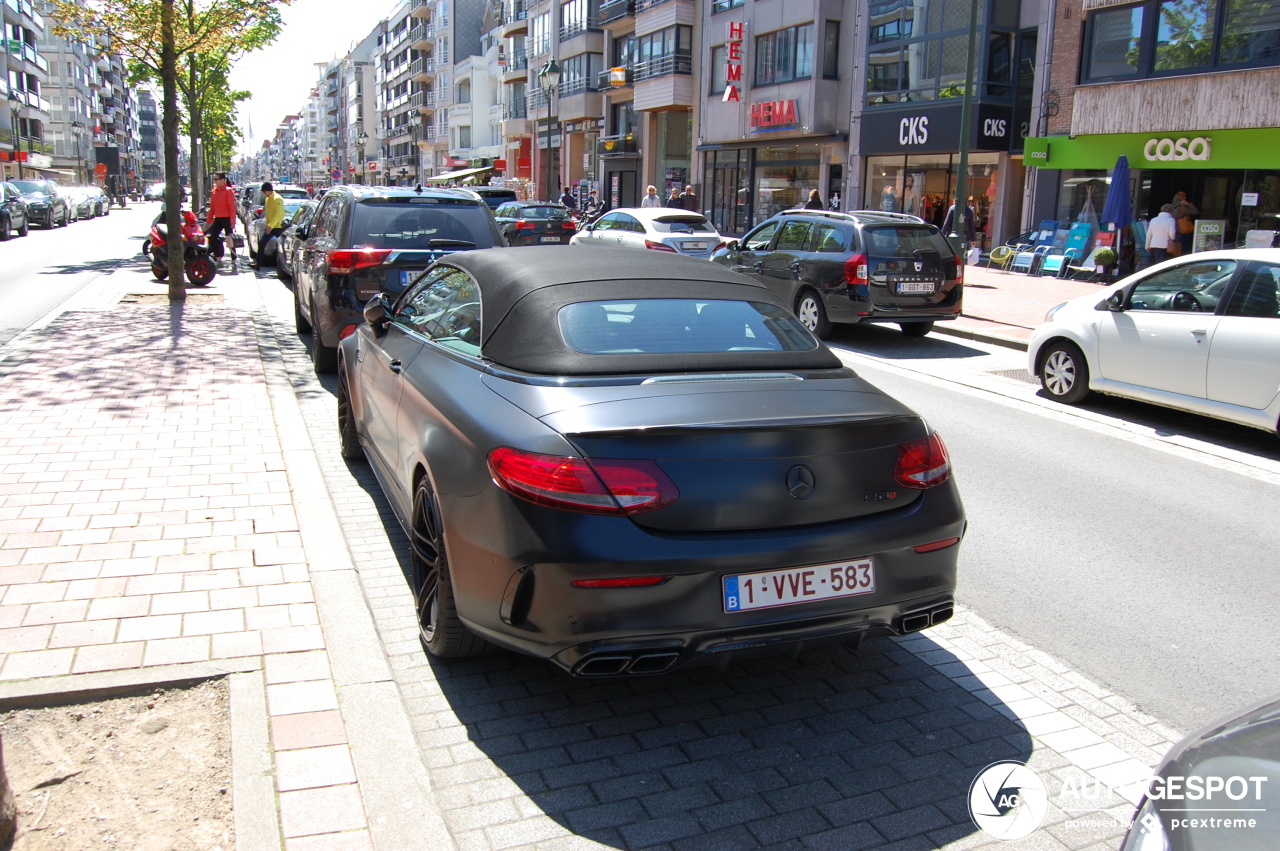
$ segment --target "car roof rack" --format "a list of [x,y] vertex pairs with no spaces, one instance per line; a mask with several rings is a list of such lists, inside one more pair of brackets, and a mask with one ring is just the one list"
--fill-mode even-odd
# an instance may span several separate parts
[[861,210],[845,212],[840,212],[800,208],[795,208],[782,211],[781,215],[801,214],[833,219],[841,221],[860,221],[870,218],[881,218],[913,223],[926,224],[922,218],[909,214],[884,211],[868,210]]

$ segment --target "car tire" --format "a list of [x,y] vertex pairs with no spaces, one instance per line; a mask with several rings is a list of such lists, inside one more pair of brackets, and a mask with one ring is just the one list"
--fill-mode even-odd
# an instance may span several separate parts
[[24,218],[23,224],[17,231],[19,237],[25,237],[28,235],[30,227],[30,222],[28,218]]
[[7,218],[0,220],[0,241],[6,241],[10,239],[12,230],[11,221]]
[[907,322],[899,323],[902,333],[906,336],[916,338],[920,338],[925,336],[930,333],[934,326],[934,321],[926,321],[924,322]]
[[351,406],[349,383],[345,364],[340,362],[338,369],[338,389],[337,396],[338,418],[338,427],[340,443],[340,454],[345,460],[358,461],[365,460],[364,451],[360,443]]
[[337,348],[328,346],[323,343],[314,315],[311,317],[312,339],[311,352],[314,372],[320,376],[332,374],[337,370]]
[[285,264],[280,262],[278,257],[277,259],[276,268],[276,275],[277,279],[283,282],[288,282],[291,280],[292,276],[286,271]]
[[70,222],[70,216],[69,212],[64,212],[63,217],[59,226],[62,227],[67,227]]
[[482,655],[494,651],[494,647],[468,630],[457,614],[440,513],[429,479],[424,473],[415,489],[411,527],[411,552],[413,588],[422,644],[431,655],[444,660]]
[[302,334],[306,334],[312,331],[311,323],[303,313],[301,309],[296,283],[295,285],[294,292],[294,300],[295,328],[298,333]]
[[1078,404],[1089,394],[1089,372],[1087,362],[1080,348],[1070,341],[1057,341],[1049,346],[1043,354],[1038,372],[1042,388],[1051,399],[1066,404]]
[[816,292],[810,289],[802,291],[796,302],[795,313],[803,325],[820,339],[826,339],[832,333],[832,324],[828,317],[821,298]]

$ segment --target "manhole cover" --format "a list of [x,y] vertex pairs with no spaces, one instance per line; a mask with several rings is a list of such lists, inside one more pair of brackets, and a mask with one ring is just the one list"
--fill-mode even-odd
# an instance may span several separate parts
[[1020,381],[1031,384],[1040,384],[1039,379],[1031,374],[1027,369],[1011,369],[1009,370],[995,370],[992,374]]
[[[118,303],[129,305],[166,305],[170,303],[168,295],[164,293],[146,293],[142,294],[124,294]],[[224,303],[223,293],[194,293],[188,292],[186,296],[186,302],[190,304],[220,304]]]

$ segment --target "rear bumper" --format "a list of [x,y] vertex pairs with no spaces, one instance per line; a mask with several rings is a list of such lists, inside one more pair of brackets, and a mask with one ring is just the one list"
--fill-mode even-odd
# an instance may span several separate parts
[[[473,631],[498,645],[547,660],[576,676],[659,673],[681,666],[857,640],[871,634],[903,634],[945,620],[954,601],[959,544],[926,553],[915,553],[913,546],[964,535],[966,519],[957,489],[952,481],[926,492],[905,508],[843,522],[771,530],[678,534],[647,532],[628,519],[574,514],[523,504],[493,486],[473,497],[441,497],[458,613]],[[866,556],[874,559],[877,590],[870,594],[741,612],[724,611],[723,578],[731,574],[836,563]],[[661,586],[596,589],[572,587],[571,581],[588,578],[653,575],[669,577]]]
[[[510,246],[517,246],[556,245],[554,244],[568,245],[573,235],[570,231],[563,234],[542,233],[530,235],[520,234],[511,238]],[[541,241],[543,237],[556,237],[558,241],[553,243]]]

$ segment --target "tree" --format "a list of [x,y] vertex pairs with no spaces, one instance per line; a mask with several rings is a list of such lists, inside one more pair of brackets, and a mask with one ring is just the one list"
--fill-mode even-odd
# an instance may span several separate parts
[[91,7],[80,0],[53,0],[54,34],[80,40],[87,35],[105,40],[110,49],[123,55],[128,61],[149,70],[162,84],[162,126],[165,153],[166,193],[166,224],[169,233],[170,253],[169,297],[172,302],[185,300],[181,239],[181,187],[177,169],[179,64],[194,55],[221,54],[229,58],[244,51],[244,40],[255,38],[250,34],[264,22],[274,22],[271,37],[279,30],[278,6],[291,0],[183,0],[180,11],[173,0],[95,0]]

